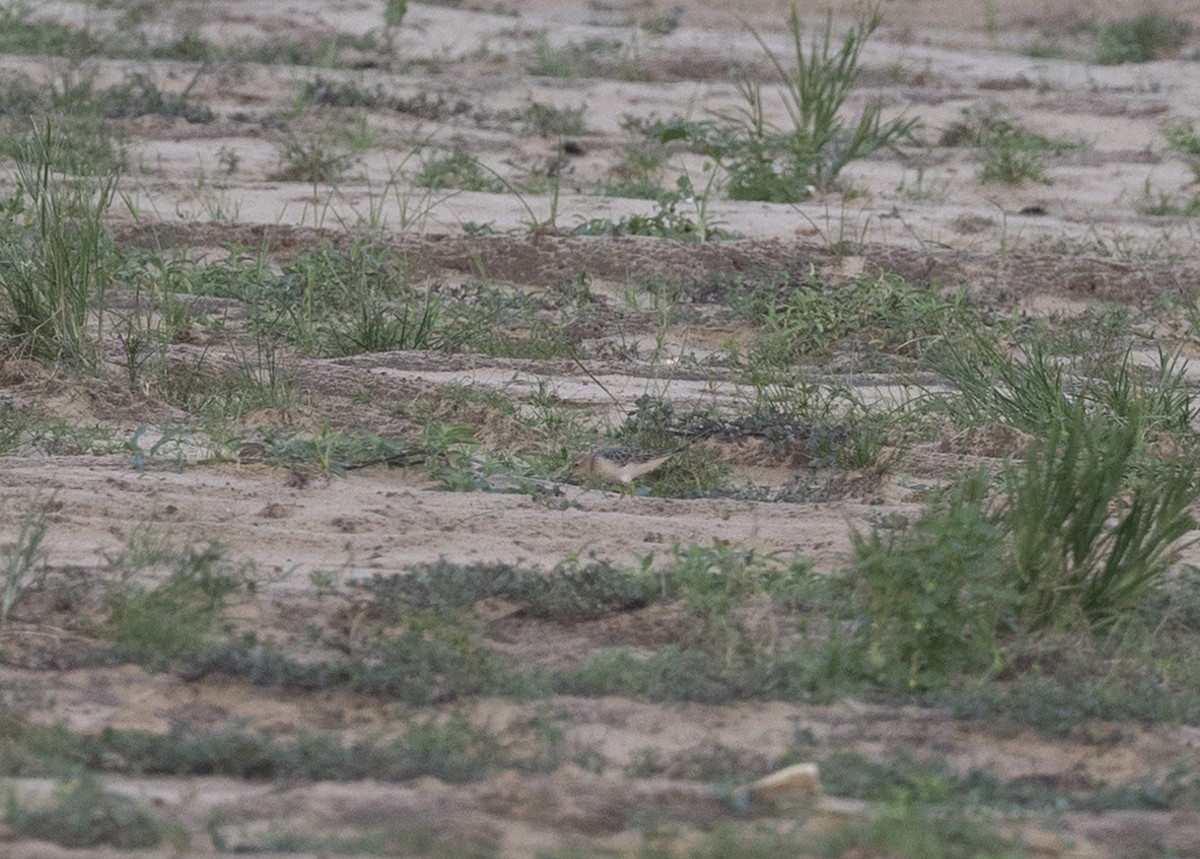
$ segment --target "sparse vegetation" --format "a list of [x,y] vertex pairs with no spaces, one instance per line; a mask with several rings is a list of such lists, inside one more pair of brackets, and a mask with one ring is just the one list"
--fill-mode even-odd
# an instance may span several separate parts
[[[218,544],[176,546],[169,536],[148,530],[133,539],[122,552],[109,560],[109,569],[117,578],[110,592],[109,615],[99,632],[112,642],[118,656],[161,668],[177,657],[201,650],[215,641],[222,621],[221,615],[228,598],[252,585],[246,571],[232,564]],[[154,584],[146,581],[164,571],[166,576]]]
[[10,791],[5,812],[5,822],[18,837],[46,841],[69,848],[78,849],[108,846],[121,850],[134,850],[157,846],[162,839],[160,828],[153,818],[127,798],[106,792],[93,776],[85,774],[61,780],[57,785],[53,805],[47,808],[30,807],[19,802],[14,793]]
[[481,191],[493,193],[501,193],[508,189],[502,180],[486,170],[470,153],[461,139],[455,141],[450,153],[439,157],[435,157],[425,161],[420,171],[413,180],[418,187],[439,188],[452,188],[468,191]]
[[340,179],[356,163],[356,157],[328,134],[319,134],[304,136],[289,133],[280,147],[278,167],[267,177],[273,181],[286,181],[327,184]]
[[942,132],[940,143],[946,146],[971,146],[976,148],[981,165],[980,178],[981,182],[997,182],[1010,185],[1020,185],[1027,180],[1045,183],[1046,156],[1072,149],[1076,144],[1051,139],[1015,126],[1004,110],[993,107],[986,110],[963,109],[961,118]]
[[2,585],[0,592],[0,622],[6,621],[13,607],[30,588],[37,587],[45,577],[45,569],[39,565],[41,548],[47,525],[45,512],[36,500],[30,503],[20,521],[20,526],[15,544],[8,548],[0,574]]
[[[681,29],[689,13],[592,4],[588,24],[621,18],[629,38],[591,40],[449,1],[380,3],[371,15],[290,19],[286,36],[250,37],[261,9],[218,22],[201,9],[101,1],[73,24],[19,1],[0,7],[0,50],[30,54],[0,78],[0,157],[9,167],[0,202],[0,451],[5,490],[0,549],[0,775],[8,779],[4,836],[78,848],[490,856],[512,847],[510,824],[550,856],[1015,856],[1041,826],[1074,839],[1081,811],[1156,810],[1164,856],[1200,796],[1185,747],[1200,716],[1200,579],[1196,545],[1195,270],[1188,168],[1200,157],[1198,135],[1162,99],[1190,97],[1185,75],[1072,67],[1097,41],[1112,63],[1179,55],[1184,23],[1154,12],[1119,22],[1047,22],[1040,36],[1062,61],[958,81],[944,45],[921,67],[867,50],[880,16],[801,22],[800,13],[708,52]],[[800,761],[819,763],[823,793],[866,803],[827,829],[828,808],[796,816],[753,801],[746,783]],[[601,446],[632,447],[656,466],[627,483],[585,473],[581,459]],[[901,109],[976,96],[936,140],[916,141],[917,120]],[[983,25],[992,51],[1011,46],[1004,10],[987,5]],[[1017,777],[973,764],[1021,747]],[[1103,139],[1099,117],[1119,117],[1124,136]],[[339,67],[285,73],[256,63]],[[1053,167],[1063,177],[1051,195],[1038,187]]]

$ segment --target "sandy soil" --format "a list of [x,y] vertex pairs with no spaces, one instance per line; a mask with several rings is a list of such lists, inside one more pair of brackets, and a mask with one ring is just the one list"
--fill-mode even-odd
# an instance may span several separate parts
[[[1137,214],[1145,188],[1181,196],[1195,192],[1190,166],[1164,150],[1162,127],[1200,112],[1200,80],[1194,62],[1174,59],[1116,67],[1028,57],[1017,51],[1039,37],[1079,43],[1072,22],[1110,15],[1110,4],[889,0],[850,108],[882,96],[887,116],[920,117],[930,142],[965,109],[1001,105],[1031,131],[1083,144],[1049,159],[1048,184],[982,185],[969,150],[935,145],[881,153],[847,167],[845,178],[861,195],[826,194],[796,206],[713,200],[709,218],[745,239],[691,246],[635,237],[589,239],[527,232],[526,222],[551,215],[550,195],[389,189],[387,182],[420,140],[447,147],[456,136],[497,174],[516,180],[554,161],[561,142],[469,116],[520,109],[532,100],[585,111],[588,132],[563,168],[558,224],[653,210],[652,202],[587,194],[623,161],[622,117],[709,116],[739,107],[729,62],[767,71],[745,19],[777,50],[787,43],[781,1],[626,3],[468,0],[457,7],[414,3],[394,42],[395,70],[220,63],[201,76],[191,94],[219,116],[206,125],[151,116],[123,122],[136,167],[122,182],[128,202],[110,223],[121,247],[190,248],[200,255],[267,242],[279,260],[346,237],[386,193],[382,240],[406,256],[415,277],[458,285],[480,275],[534,292],[586,273],[625,346],[655,343],[648,310],[621,306],[622,285],[635,276],[668,275],[694,287],[699,321],[672,325],[665,338],[669,355],[700,354],[740,331],[704,312],[703,286],[735,272],[813,270],[836,282],[868,270],[888,270],[1038,317],[1075,313],[1111,301],[1142,309],[1191,291],[1200,280],[1194,221]],[[337,626],[355,605],[351,582],[428,561],[526,563],[549,567],[575,552],[627,565],[672,546],[721,542],[762,552],[799,553],[829,571],[847,559],[850,526],[917,510],[928,482],[1014,452],[940,441],[901,451],[885,472],[837,473],[730,444],[711,448],[741,482],[805,488],[793,502],[640,497],[562,483],[553,495],[436,492],[422,469],[376,466],[341,477],[307,476],[249,461],[213,461],[200,441],[180,449],[187,466],[60,450],[5,456],[0,469],[0,541],[11,542],[30,497],[53,498],[45,560],[55,568],[94,571],[147,523],[220,541],[271,578],[256,599],[235,607],[236,622],[270,640],[302,642],[304,626]],[[506,771],[462,787],[439,782],[257,783],[223,779],[106,778],[110,789],[143,800],[193,833],[184,855],[211,855],[205,827],[217,810],[234,847],[270,826],[330,834],[409,824],[467,844],[482,838],[513,858],[580,843],[585,851],[638,849],[635,811],[657,806],[687,840],[730,813],[701,775],[631,777],[621,771],[649,750],[666,760],[725,750],[748,771],[766,772],[804,729],[820,747],[885,757],[901,749],[1044,784],[1119,784],[1200,766],[1200,732],[1195,726],[1088,724],[1066,738],[1049,738],[1028,728],[955,721],[944,711],[846,700],[826,707],[784,704],[682,705],[562,696],[531,704],[491,698],[453,707],[502,736],[546,706],[558,713],[568,744],[597,751],[608,763],[601,774],[572,763],[544,775]],[[314,428],[331,413],[383,432],[415,430],[379,403],[429,401],[443,419],[474,424],[488,447],[518,453],[541,442],[525,423],[441,396],[449,385],[495,390],[524,409],[544,390],[599,425],[618,423],[640,394],[668,395],[675,403],[720,408],[742,396],[730,374],[627,358],[529,361],[444,353],[404,352],[294,362],[290,372],[323,405],[312,414],[250,414],[232,431],[245,437],[270,424]],[[281,692],[234,679],[83,664],[89,641],[67,632],[41,647],[38,616],[17,614],[0,632],[0,687],[38,723],[63,722],[75,731],[264,728],[283,738],[318,729],[347,739],[395,729],[399,703],[345,692]],[[335,186],[271,181],[282,133],[271,122],[305,80],[378,86],[388,97],[467,107],[435,116],[380,108],[365,114],[379,140]],[[219,44],[278,36],[360,35],[379,26],[379,4],[342,0],[257,4],[167,4],[144,26],[166,38],[192,28]],[[78,425],[101,424],[120,440],[144,427],[143,446],[167,435],[180,412],[117,383],[86,386],[14,358],[0,370],[0,403],[40,404]],[[1200,856],[1200,812],[1068,814],[1025,832],[1031,856]],[[644,613],[581,624],[528,624],[500,613],[487,630],[518,656],[580,661],[604,644],[662,645],[682,631],[677,618]],[[554,46],[615,39],[638,75],[535,79],[523,71],[540,32]],[[86,64],[99,86],[120,81],[130,69],[147,71],[169,92],[185,88],[195,64],[96,59]],[[915,380],[860,373],[848,381],[866,400],[900,402]],[[115,21],[120,10],[57,2],[43,11],[77,22]],[[65,66],[55,58],[0,56],[0,67],[47,79]],[[79,855],[43,843],[7,842],[0,852],[15,859]],[[817,829],[860,809],[832,802],[806,825]],[[15,790],[32,801],[50,795],[51,780],[16,779]],[[635,25],[667,14],[678,18],[678,29],[653,37]],[[1200,28],[1200,2],[1176,2],[1162,8]],[[233,361],[212,344],[182,345],[177,353]],[[801,3],[800,15],[816,23],[829,4]],[[489,225],[493,235],[466,236],[463,224]],[[1200,545],[1180,560],[1200,564]],[[699,158],[678,162],[698,176]],[[599,330],[589,344],[619,337]]]

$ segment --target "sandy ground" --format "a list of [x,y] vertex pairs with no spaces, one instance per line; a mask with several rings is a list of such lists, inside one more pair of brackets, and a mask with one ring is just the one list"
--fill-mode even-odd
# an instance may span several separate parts
[[[1194,62],[1176,59],[1113,67],[1025,56],[1017,51],[1038,38],[1080,42],[1072,23],[1111,14],[1110,4],[886,0],[884,26],[864,52],[865,77],[849,108],[881,96],[887,116],[919,117],[929,143],[964,110],[1001,106],[1033,132],[1082,145],[1049,158],[1048,183],[981,184],[969,150],[935,145],[882,152],[848,167],[843,177],[861,194],[828,193],[794,206],[713,199],[708,218],[745,239],[697,246],[634,238],[590,239],[528,234],[525,224],[553,213],[551,195],[429,191],[391,182],[420,141],[447,147],[456,137],[496,173],[514,182],[554,161],[560,141],[469,118],[541,102],[584,111],[588,132],[563,168],[556,222],[567,229],[586,219],[652,212],[652,202],[590,195],[623,161],[622,118],[710,117],[740,106],[726,69],[733,60],[767,72],[747,20],[775,50],[785,50],[784,2],[631,4],[468,0],[456,8],[414,3],[394,40],[394,70],[219,64],[202,74],[191,94],[219,116],[207,125],[150,116],[124,122],[135,167],[122,182],[126,201],[110,226],[123,247],[193,248],[199,255],[267,240],[281,259],[332,241],[377,213],[385,241],[405,253],[418,275],[453,285],[480,275],[536,292],[583,271],[614,309],[628,277],[663,273],[694,283],[753,268],[819,272],[835,280],[880,267],[1040,317],[1078,312],[1108,300],[1141,309],[1183,294],[1200,280],[1194,221],[1137,214],[1145,189],[1185,198],[1195,191],[1193,170],[1165,150],[1161,129],[1200,113],[1200,80]],[[282,640],[299,639],[303,624],[334,623],[354,580],[436,560],[552,565],[575,552],[629,565],[674,546],[722,542],[767,553],[799,553],[828,571],[846,560],[852,526],[919,509],[926,483],[1013,452],[929,444],[903,451],[887,473],[826,473],[788,460],[722,447],[736,479],[778,489],[798,481],[812,491],[794,502],[639,497],[564,483],[556,496],[438,492],[420,469],[373,467],[346,476],[305,478],[252,462],[215,462],[197,441],[180,469],[160,460],[139,469],[128,451],[99,456],[59,450],[8,456],[0,463],[0,540],[11,541],[30,497],[54,497],[45,560],[54,567],[94,569],[147,523],[220,541],[272,578],[257,604],[240,607],[239,622]],[[952,721],[943,711],[845,701],[822,707],[784,704],[678,705],[561,696],[553,699],[570,743],[597,750],[610,764],[600,775],[572,764],[546,775],[504,772],[465,787],[438,782],[275,784],[112,776],[109,788],[142,799],[198,834],[219,809],[235,843],[270,825],[339,833],[400,823],[464,839],[483,838],[514,858],[573,844],[629,852],[640,843],[629,822],[639,807],[664,807],[688,837],[725,812],[703,778],[623,777],[622,769],[648,748],[665,758],[725,748],[752,770],[779,758],[802,727],[823,747],[885,756],[899,747],[989,769],[999,778],[1116,784],[1200,766],[1200,734],[1194,726],[1083,725],[1071,738],[1050,739],[1026,728]],[[37,722],[66,722],[73,730],[262,727],[284,737],[319,729],[349,738],[395,725],[397,704],[342,692],[287,693],[220,678],[74,665],[79,643],[68,635],[42,664],[7,658],[0,684]],[[525,361],[439,353],[395,353],[294,363],[296,377],[353,422],[364,393],[381,401],[416,401],[454,385],[496,390],[524,409],[545,389],[598,424],[613,423],[644,393],[719,409],[745,396],[729,376],[633,361]],[[265,119],[283,110],[302,83],[321,80],[466,108],[434,117],[381,108],[365,115],[378,141],[335,186],[273,181],[281,133]],[[166,38],[193,28],[219,44],[278,36],[360,35],[380,25],[378,4],[341,0],[256,4],[166,4],[145,28]],[[1027,836],[1032,855],[1148,855],[1200,856],[1200,814],[1193,812],[1069,814]],[[14,359],[0,372],[0,400],[43,404],[69,420],[111,428],[113,438],[162,438],[180,414],[118,385],[85,389]],[[550,630],[499,621],[515,651],[580,659],[605,641],[672,635],[671,620],[647,616]],[[537,79],[524,72],[534,38],[541,32],[553,47],[610,39],[637,75]],[[195,64],[96,59],[85,64],[101,86],[145,70],[170,92],[192,81]],[[701,354],[739,331],[703,317],[667,331],[668,354]],[[499,418],[445,407],[442,418],[475,423],[486,443],[515,452],[539,440]],[[488,699],[465,707],[472,722],[503,733],[543,705]],[[862,374],[850,382],[867,401],[901,402],[923,381]],[[119,9],[58,3],[43,11],[99,26],[116,19]],[[0,68],[48,78],[66,67],[57,59],[4,56]],[[0,851],[13,859],[78,855],[44,844],[7,843]],[[316,415],[248,415],[237,432],[280,421],[311,428]],[[653,344],[654,333],[634,307],[625,343]],[[19,618],[0,634],[4,654],[36,625]],[[671,33],[653,37],[634,25],[666,15],[679,19]],[[1200,2],[1159,7],[1200,27]],[[22,797],[48,796],[52,781],[14,780]],[[666,171],[701,176],[702,158],[686,155]],[[800,16],[815,24],[829,4],[803,3]],[[196,833],[184,855],[209,855],[211,844]],[[314,596],[311,576],[324,573],[330,596]],[[466,223],[489,226],[493,235],[465,236]],[[851,258],[834,251],[843,240],[861,248]],[[1180,559],[1200,564],[1200,545]],[[833,4],[839,17],[858,4]]]

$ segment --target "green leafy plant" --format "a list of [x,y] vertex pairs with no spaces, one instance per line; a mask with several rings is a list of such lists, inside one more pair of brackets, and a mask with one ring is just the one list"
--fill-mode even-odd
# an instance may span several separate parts
[[774,52],[756,30],[749,28],[783,83],[782,96],[793,127],[779,133],[767,126],[761,85],[747,78],[738,78],[738,88],[745,104],[739,117],[724,117],[726,138],[711,138],[708,149],[720,159],[729,176],[728,192],[733,199],[795,202],[809,197],[813,190],[832,189],[841,170],[850,162],[909,138],[917,120],[899,118],[883,122],[881,100],[870,101],[853,126],[844,125],[839,115],[859,75],[859,57],[865,43],[881,23],[881,15],[874,13],[856,23],[845,35],[839,47],[834,48],[832,12],[806,49],[798,9],[793,5],[787,24],[792,40],[792,55],[786,60]]
[[415,186],[429,188],[452,188],[468,191],[483,191],[493,193],[500,193],[508,189],[507,184],[497,176],[493,175],[472,156],[461,139],[457,139],[449,154],[426,160],[413,180]]
[[869,536],[853,531],[855,559],[847,574],[854,587],[860,614],[858,646],[862,647],[865,669],[884,681],[915,686],[959,672],[986,669],[997,659],[1000,635],[1014,619],[1017,605],[1016,594],[1001,574],[1007,536],[1002,523],[986,508],[988,481],[983,475],[972,475],[932,505],[912,526],[899,531],[874,529]]
[[[598,235],[627,235],[648,236],[678,240],[701,242],[716,238],[732,238],[733,234],[710,223],[705,216],[707,199],[707,194],[698,197],[687,176],[680,176],[677,183],[677,191],[671,192],[659,191],[654,195],[657,199],[656,210],[648,215],[633,214],[624,216],[615,222],[607,218],[595,218],[582,222],[571,232],[575,235],[593,236]],[[697,221],[684,211],[680,211],[681,205],[694,205],[700,216]]]
[[321,472],[344,477],[349,470],[376,464],[397,465],[408,464],[417,457],[402,436],[382,436],[366,430],[336,430],[325,423],[318,432],[310,434],[284,432],[265,428],[260,431],[261,444],[266,461],[271,464],[294,469],[314,468]]

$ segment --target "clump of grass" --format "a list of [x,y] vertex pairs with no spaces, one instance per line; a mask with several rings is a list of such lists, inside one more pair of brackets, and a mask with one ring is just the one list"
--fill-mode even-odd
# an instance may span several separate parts
[[96,179],[67,183],[56,174],[62,167],[63,153],[72,141],[48,122],[31,135],[17,153],[16,180],[22,206],[20,229],[0,232],[0,325],[15,341],[18,349],[39,359],[89,367],[97,358],[90,323],[97,322],[96,339],[103,337],[103,300],[111,261],[103,219],[116,192],[117,173],[101,173]]
[[1093,59],[1097,64],[1108,65],[1145,62],[1174,56],[1186,41],[1191,32],[1191,25],[1186,21],[1166,15],[1156,10],[1150,10],[1130,17],[1109,21],[1102,24],[1097,35],[1097,45]]
[[0,8],[0,52],[8,54],[39,54],[60,55],[81,58],[103,54],[110,42],[88,29],[76,29],[57,21],[41,18],[34,18],[32,5],[25,2],[11,2]]
[[104,114],[111,118],[135,118],[147,115],[156,115],[168,118],[182,118],[191,123],[210,123],[216,119],[215,113],[209,108],[194,104],[191,100],[192,91],[208,68],[203,66],[194,75],[182,92],[176,94],[163,92],[151,76],[145,73],[130,73],[121,85],[112,88],[102,98]]
[[904,797],[900,798],[872,811],[865,821],[855,823],[822,839],[825,856],[838,856],[861,851],[869,855],[879,852],[885,855],[943,857],[950,859],[967,859],[984,856],[1012,859],[1024,855],[1019,843],[1001,836],[986,814],[973,809],[956,809],[948,813],[930,810]]
[[[1192,122],[1183,122],[1166,127],[1164,131],[1168,149],[1183,156],[1187,162],[1197,180],[1200,180],[1200,138]],[[1149,186],[1147,182],[1147,191]]]
[[1195,195],[1181,200],[1176,196],[1160,190],[1155,192],[1147,178],[1143,186],[1142,195],[1135,201],[1134,208],[1141,215],[1156,217],[1175,217],[1194,218],[1200,216],[1200,196]]
[[526,73],[536,76],[562,78],[614,76],[623,80],[635,80],[645,77],[633,51],[617,40],[599,38],[587,40],[581,44],[573,42],[561,47],[552,46],[546,32],[540,32],[535,39],[532,57],[526,66]]
[[805,281],[764,281],[734,297],[736,311],[760,329],[748,352],[747,362],[782,367],[829,356],[836,351],[854,353],[867,360],[882,354],[919,359],[942,340],[942,331],[961,327],[971,330],[981,325],[981,314],[963,294],[946,297],[932,290],[913,287],[895,274],[864,275],[847,284],[835,286],[813,277]]
[[992,340],[951,338],[943,341],[931,356],[934,367],[953,382],[959,392],[946,400],[946,407],[957,422],[978,424],[992,422],[1006,423],[1036,435],[1043,435],[1050,427],[1072,421],[1073,401],[1106,413],[1122,421],[1132,421],[1141,431],[1186,435],[1197,413],[1187,386],[1181,355],[1159,352],[1158,368],[1147,370],[1137,367],[1131,343],[1115,354],[1107,350],[1074,362],[1055,360],[1040,337],[1018,346],[1013,357]]
[[1067,422],[1053,426],[1043,442],[1034,444],[1021,467],[1007,474],[1005,515],[1013,536],[1012,581],[1020,596],[1020,607],[1026,626],[1033,629],[1079,622],[1093,628],[1108,627],[1131,615],[1150,590],[1161,586],[1172,550],[1195,523],[1188,510],[1198,494],[1194,473],[1181,462],[1155,465],[1151,480],[1138,479],[1134,472],[1143,431],[1136,414],[1121,422],[1104,415],[1088,415],[1079,405],[1070,411]]
[[839,115],[859,76],[859,59],[863,46],[882,22],[877,13],[857,22],[844,36],[839,47],[834,48],[832,13],[806,48],[798,10],[793,6],[788,21],[792,52],[786,59],[775,53],[755,30],[750,29],[783,83],[782,96],[793,127],[778,133],[767,125],[762,86],[746,77],[738,78],[738,87],[745,104],[739,117],[726,117],[722,135],[708,139],[708,150],[720,160],[728,175],[728,193],[733,199],[794,202],[806,199],[815,190],[832,190],[841,171],[848,163],[910,138],[917,120],[897,118],[886,122],[882,120],[882,103],[878,98],[869,102],[852,126],[845,125]]

